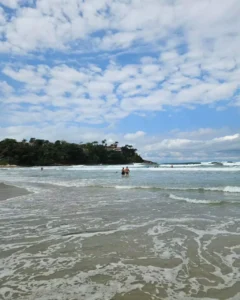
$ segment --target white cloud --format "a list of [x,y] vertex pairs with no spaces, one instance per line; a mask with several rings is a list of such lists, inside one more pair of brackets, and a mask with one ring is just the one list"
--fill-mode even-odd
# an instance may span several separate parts
[[[190,161],[223,160],[239,160],[240,146],[240,134],[236,133],[231,135],[209,138],[209,132],[213,136],[219,135],[223,130],[219,130],[206,128],[205,133],[203,128],[198,132],[180,132],[176,131],[173,135],[177,135],[186,136],[187,138],[174,138],[163,139],[159,137],[151,138],[145,138],[138,147],[145,157],[154,158],[159,161]],[[226,127],[223,131],[227,131]]]
[[[94,125],[112,126],[122,119],[134,113],[146,117],[150,112],[163,111],[170,115],[172,109],[184,108],[197,109],[199,105],[207,105],[219,111],[231,106],[240,106],[239,94],[240,62],[240,20],[239,16],[240,8],[238,0],[221,1],[215,0],[210,1],[178,0],[174,1],[156,0],[143,1],[139,0],[122,1],[118,0],[70,0],[35,0],[0,0],[0,51],[2,55],[0,70],[1,121],[12,130],[19,133],[17,124],[28,133],[28,125],[32,122],[32,130],[38,132],[39,124],[47,124],[41,132],[47,134],[48,130],[56,130],[65,134],[65,124],[86,123]],[[230,132],[224,128],[217,129],[205,128],[203,121],[201,127],[190,132],[172,132],[170,137],[148,137],[147,132],[123,133],[120,137],[130,141],[134,139],[147,155],[155,155],[160,148],[167,156],[167,152],[179,158],[183,156],[183,149],[192,149],[197,153],[210,153],[210,146],[221,151],[228,136],[234,136],[234,132]],[[227,141],[237,146],[238,137]],[[64,122],[60,130],[57,126],[58,122]],[[145,140],[149,141],[148,148],[144,149]],[[75,133],[76,129],[73,125],[71,129]]]
[[162,151],[171,150],[179,150],[177,149],[185,150],[189,148],[191,149],[192,148],[197,146],[198,147],[201,142],[196,140],[182,139],[165,139],[160,142],[153,144],[147,145],[145,148],[145,150],[149,151],[154,151],[158,150]]
[[4,96],[8,95],[12,93],[14,89],[13,90],[12,86],[10,86],[7,82],[3,81],[1,82],[0,80],[0,95],[3,94]]
[[47,139],[51,141],[54,141],[58,139],[70,141],[79,143],[80,142],[85,142],[97,140],[100,141],[105,138],[107,139],[111,139],[116,142],[117,136],[111,133],[107,133],[101,129],[94,129],[94,130],[90,127],[83,127],[79,128],[78,126],[64,124],[64,122],[60,122],[55,125],[50,125],[46,123],[42,123],[40,127],[24,126],[18,125],[20,126],[0,127],[0,140],[6,138],[6,137],[10,138],[14,138],[18,140],[25,138],[30,139],[28,138],[34,137],[38,138]]
[[[73,47],[75,41],[84,51],[86,44],[91,47],[97,47],[103,49],[127,48],[134,43],[150,43],[169,38],[170,34],[181,29],[191,51],[197,47],[207,51],[212,48],[222,50],[219,46],[228,38],[230,43],[234,42],[234,53],[238,53],[236,48],[240,44],[235,42],[239,33],[239,5],[238,0],[232,0],[225,2],[203,0],[199,2],[192,0],[167,1],[161,0],[151,0],[145,3],[139,0],[131,0],[127,2],[108,0],[100,0],[82,1],[74,0],[67,2],[63,0],[36,0],[36,6],[24,6],[28,1],[21,2],[14,0],[1,0],[1,3],[15,9],[18,14],[8,23],[4,29],[7,38],[6,45],[13,50],[26,52],[38,49],[64,49]],[[177,59],[178,54],[174,51],[160,55],[165,61]],[[92,33],[96,33],[95,38],[89,39]],[[98,31],[102,31],[101,35],[97,35]],[[182,40],[176,36],[176,40]],[[174,40],[170,44],[175,45]],[[82,42],[78,43],[80,38]],[[228,42],[228,48],[231,48]]]
[[171,134],[177,137],[178,138],[183,138],[187,137],[191,139],[191,138],[205,140],[216,138],[216,137],[225,135],[229,133],[229,129],[226,127],[221,128],[216,129],[210,128],[200,128],[196,130],[190,131],[186,131],[172,130]]
[[19,1],[20,0],[0,0],[0,4],[1,4],[9,8],[13,9],[17,8]]
[[138,139],[145,136],[146,134],[146,133],[142,131],[138,131],[134,133],[129,133],[124,135],[124,139],[127,140],[131,141],[134,140]]
[[[6,17],[3,9],[0,7],[0,25],[4,25],[6,21]],[[3,31],[3,27],[1,27],[0,32],[1,34]]]
[[27,66],[26,68],[18,69],[20,70],[15,70],[9,67],[6,67],[2,72],[6,75],[17,81],[24,83],[29,85],[29,88],[34,86],[35,87],[39,87],[44,86],[45,82],[45,79],[37,72],[36,72],[32,66]]
[[214,142],[223,142],[228,141],[239,140],[240,136],[240,134],[233,134],[235,135],[221,137],[213,139]]
[[[240,85],[235,77],[231,78],[226,82],[220,83],[209,76],[206,80],[184,76],[180,71],[172,73],[171,66],[166,65],[164,70],[157,62],[149,64],[149,61],[145,61],[145,65],[142,60],[138,63],[125,66],[118,64],[109,63],[105,68],[92,64],[88,66],[82,67],[62,65],[50,66],[46,64],[18,66],[19,65],[5,65],[2,70],[3,74],[19,83],[16,88],[14,84],[6,83],[11,91],[3,100],[6,104],[15,103],[27,103],[31,105],[44,105],[44,116],[48,115],[46,109],[49,109],[53,117],[59,118],[58,114],[54,112],[56,109],[46,108],[47,105],[54,106],[58,110],[62,108],[67,107],[75,112],[74,119],[78,122],[86,121],[92,124],[102,122],[112,122],[121,119],[134,112],[158,111],[166,109],[166,107],[184,107],[193,108],[197,105],[209,104],[217,106],[218,102],[224,100],[231,102],[231,105],[234,105],[233,101],[229,101]],[[24,113],[18,112],[19,117]],[[183,57],[178,59],[182,61]]]

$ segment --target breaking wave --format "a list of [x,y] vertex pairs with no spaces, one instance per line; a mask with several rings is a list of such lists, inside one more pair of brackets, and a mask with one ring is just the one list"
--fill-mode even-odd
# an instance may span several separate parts
[[124,189],[142,189],[157,190],[170,191],[168,190],[179,191],[197,191],[201,192],[210,191],[214,192],[231,193],[240,193],[240,187],[236,186],[232,186],[212,187],[192,187],[194,188],[188,187],[184,188],[178,187],[165,187],[145,185],[111,185],[97,184],[93,182],[89,182],[88,180],[83,180],[85,181],[56,181],[40,182],[42,183],[49,184],[66,187],[84,187],[95,188]]
[[170,193],[169,198],[175,200],[183,201],[194,204],[210,204],[215,205],[228,204],[232,204],[236,205],[240,204],[240,201],[236,200],[219,200],[201,199],[196,199],[185,197],[180,197]]
[[87,179],[81,180],[61,181],[63,180],[47,180],[49,181],[44,180],[40,180],[36,181],[34,178],[34,180],[28,179],[28,183],[36,183],[66,187],[79,187],[85,188],[83,187],[94,188],[102,188],[127,190],[130,189],[140,189],[146,190],[146,189],[154,191],[154,190],[173,191],[187,191],[191,192],[192,191],[204,192],[211,191],[209,192],[230,193],[240,193],[240,187],[238,186],[230,186],[208,187],[187,187],[183,188],[179,187],[157,186],[153,185],[116,185],[100,184],[96,182],[96,180]]
[[169,197],[170,199],[184,201],[189,203],[200,204],[221,204],[225,202],[222,200],[212,200],[198,199],[194,199],[182,197],[177,196],[173,194],[170,194]]
[[217,187],[213,187],[189,188],[179,188],[165,187],[147,186],[124,186],[118,185],[116,186],[107,186],[107,188],[126,189],[139,189],[166,190],[170,190],[189,191],[198,191],[202,192],[207,191],[219,192],[230,193],[240,193],[240,187],[235,186]]
[[230,193],[240,193],[240,187],[234,186],[228,186],[224,187],[215,187],[203,188],[206,190],[212,191],[216,191]]

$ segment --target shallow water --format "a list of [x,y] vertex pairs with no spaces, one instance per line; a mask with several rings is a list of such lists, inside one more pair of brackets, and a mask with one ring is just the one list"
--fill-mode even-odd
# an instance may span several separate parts
[[28,194],[29,192],[25,189],[17,187],[11,185],[7,185],[3,183],[0,182],[0,201],[19,196]]
[[90,299],[132,299],[240,299],[239,271],[240,261],[240,164],[220,167],[204,166],[162,166],[158,168],[146,168],[140,165],[132,166],[130,176],[122,178],[120,174],[121,166],[97,167],[50,167],[41,172],[39,168],[25,168],[0,170],[0,182],[30,189],[31,194],[0,202],[0,299],[57,299],[61,300]]

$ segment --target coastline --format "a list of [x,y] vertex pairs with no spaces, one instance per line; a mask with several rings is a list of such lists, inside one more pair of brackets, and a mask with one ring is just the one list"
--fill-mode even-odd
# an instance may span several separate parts
[[27,195],[31,193],[27,190],[26,189],[17,187],[13,185],[9,185],[2,183],[0,183],[0,201],[2,201],[17,197]]
[[0,164],[0,168],[15,168],[20,166],[14,165],[9,165],[11,164],[3,165]]
[[143,162],[141,163],[153,165],[158,165],[158,163],[156,162],[151,161],[147,160],[143,160]]
[[[40,167],[38,168],[45,167],[58,167],[71,166],[75,166],[78,164],[52,164],[50,165],[30,165],[32,166],[24,165],[0,165],[0,169],[3,168],[23,168]],[[82,164],[80,165],[87,166],[102,166],[117,165],[121,166],[122,165],[128,165],[130,166],[138,163],[141,164],[153,165],[157,165],[157,163],[155,162],[144,160],[142,162],[138,162],[124,163],[104,164],[100,164],[102,163],[96,164]]]

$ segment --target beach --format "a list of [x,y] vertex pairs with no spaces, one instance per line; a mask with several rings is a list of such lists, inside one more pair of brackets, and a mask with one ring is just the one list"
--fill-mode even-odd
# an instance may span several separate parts
[[19,188],[30,193],[17,198],[0,202],[0,299],[9,300],[17,299],[22,300],[126,300],[149,299],[178,300],[218,299],[240,300],[239,274],[240,256],[240,163],[225,163],[221,166],[215,166],[206,163],[197,165],[162,165],[157,168],[140,164],[130,165],[130,177],[121,177],[121,166],[82,166],[46,167],[41,172],[39,167],[1,170],[0,174],[1,190],[12,190],[0,193],[20,196]]

